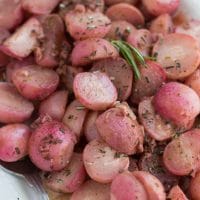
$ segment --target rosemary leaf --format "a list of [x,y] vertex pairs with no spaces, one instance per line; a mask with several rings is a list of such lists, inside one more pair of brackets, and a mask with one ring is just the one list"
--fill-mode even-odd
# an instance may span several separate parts
[[83,106],[78,106],[77,105],[76,110],[84,110],[86,108]]
[[140,65],[145,65],[145,60],[141,53],[134,47],[126,42],[122,42],[125,44],[131,49],[138,63],[142,64]]
[[141,54],[137,49],[126,42],[119,40],[113,40],[111,42],[114,47],[118,49],[118,50],[124,58],[133,69],[135,74],[135,78],[137,79],[141,79],[140,72],[137,65],[141,65],[145,66],[146,65],[144,57]]

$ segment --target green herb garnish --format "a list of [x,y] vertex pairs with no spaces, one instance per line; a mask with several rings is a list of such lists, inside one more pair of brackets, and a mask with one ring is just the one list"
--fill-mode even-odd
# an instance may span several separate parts
[[83,106],[78,106],[77,105],[76,110],[82,110],[87,109]]
[[145,60],[143,56],[136,48],[124,41],[120,40],[112,40],[111,43],[114,47],[118,49],[118,50],[126,60],[127,61],[129,65],[131,65],[135,73],[135,77],[136,79],[140,79],[141,77],[140,72],[138,68],[138,65],[141,65],[146,66],[146,64]]

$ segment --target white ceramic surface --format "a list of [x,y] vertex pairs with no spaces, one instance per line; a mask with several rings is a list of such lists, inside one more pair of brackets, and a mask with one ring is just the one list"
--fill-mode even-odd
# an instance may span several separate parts
[[189,18],[200,19],[200,0],[180,0],[181,3],[180,10],[184,12],[188,17]]
[[5,171],[0,168],[0,200],[37,200],[37,194],[33,187],[22,177],[17,177],[13,175],[9,174]]
[[[18,178],[7,173],[1,169],[0,170],[0,200],[37,200],[36,194],[33,198],[33,194],[36,192],[33,193],[33,188],[29,186],[29,184],[22,178]],[[180,10],[184,12],[189,18],[200,19],[200,0],[179,0],[181,1],[181,5]]]

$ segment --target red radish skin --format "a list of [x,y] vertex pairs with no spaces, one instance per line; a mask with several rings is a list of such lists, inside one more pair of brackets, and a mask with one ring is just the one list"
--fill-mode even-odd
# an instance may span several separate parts
[[200,97],[200,70],[199,68],[185,80],[185,84],[192,88]]
[[70,11],[71,11],[79,4],[84,5],[86,8],[87,9],[98,12],[103,12],[105,8],[105,4],[104,0],[100,0],[96,1],[92,0],[62,0],[58,7],[59,9],[59,15],[64,19],[66,14]]
[[6,67],[6,81],[8,82],[12,82],[12,76],[16,68],[17,70],[18,68],[30,65],[34,65],[35,64],[34,57],[32,56],[30,56],[23,59],[24,60],[19,60],[13,59],[10,61]]
[[35,53],[36,63],[41,66],[53,68],[53,67],[58,66],[59,62],[59,57],[65,36],[64,33],[64,24],[61,18],[56,14],[50,14],[52,15],[47,15],[42,21],[42,25],[44,32],[45,37],[40,40],[40,46],[39,46],[35,49]]
[[46,99],[41,102],[39,109],[39,113],[41,118],[46,115],[50,116],[51,118],[56,120],[61,121],[63,117],[65,112],[65,108],[68,100],[68,92],[65,90],[60,90],[55,92]]
[[132,86],[133,80],[133,71],[130,65],[124,59],[120,58],[112,59],[114,58],[109,58],[107,59],[103,59],[94,63],[93,66],[90,71],[99,71],[104,72],[109,76],[116,88],[118,93],[118,99],[119,101],[123,101],[127,100],[131,93]]
[[58,68],[57,72],[60,76],[61,80],[62,81],[69,92],[69,93],[73,93],[73,84],[75,76],[79,73],[83,72],[83,68],[81,67],[75,67],[68,65],[63,65],[60,71]]
[[30,65],[22,67],[21,67],[15,70],[14,71],[12,75],[12,80],[14,84],[18,90],[25,98],[33,100],[43,100],[55,91],[57,87],[59,82],[59,78],[58,74],[54,71],[50,69],[41,67],[37,65]]
[[164,190],[164,188],[161,182],[154,176],[147,172],[141,171],[135,171],[134,170],[133,175],[144,187],[148,195],[148,200],[165,200],[166,198],[166,194]]
[[1,43],[7,38],[10,36],[10,32],[5,28],[0,27],[0,43]]
[[56,121],[52,121],[50,122],[46,122],[40,125],[33,133],[30,139],[29,146],[29,155],[32,162],[40,169],[46,171],[58,171],[64,169],[69,163],[72,156],[73,151],[75,143],[76,143],[75,135],[68,127],[61,123]]
[[9,62],[10,59],[7,55],[0,51],[0,67],[2,67],[6,66]]
[[118,175],[113,181],[111,185],[111,200],[147,200],[149,199],[147,194],[143,186],[132,173],[128,172],[124,172],[124,173]]
[[175,130],[173,126],[169,123],[168,123],[157,114],[156,113],[154,108],[152,104],[152,98],[151,98],[143,100],[139,104],[138,111],[140,120],[146,131],[149,136],[154,139],[158,141],[164,141],[169,139],[173,137],[175,133]]
[[33,113],[34,108],[32,103],[28,101],[20,95],[12,84],[1,82],[0,85],[0,122],[5,123],[18,123],[23,122],[31,117],[32,111]]
[[129,43],[138,49],[143,54],[141,55],[147,56],[151,53],[150,52],[152,45],[153,39],[152,35],[150,31],[146,29],[140,29],[136,31],[131,33],[127,38],[127,42]]
[[[76,43],[74,48],[73,48],[71,56],[72,64],[74,66],[84,66],[88,65],[97,60],[113,57],[114,58],[119,56],[118,52],[115,47],[113,47],[111,43],[106,40],[99,38],[90,38]],[[84,52],[83,50],[84,48]]]
[[164,151],[163,158],[164,163],[166,168],[172,173],[180,176],[189,175],[190,173],[194,173],[199,169],[200,165],[199,159],[200,151],[200,147],[199,143],[200,137],[200,133],[199,129],[194,129],[192,130],[187,132],[181,135],[180,137],[173,140],[166,146]]
[[148,11],[144,5],[143,6],[142,1],[139,5],[138,3],[138,8],[139,8],[144,17],[146,22],[149,22],[155,18],[155,16],[154,16],[148,12]]
[[139,0],[105,0],[105,4],[110,6],[111,5],[117,4],[120,3],[127,3],[135,5],[138,1]]
[[10,125],[6,125],[0,128],[0,160],[7,162],[14,162],[19,160],[26,156],[28,153],[28,145],[29,139],[31,135],[31,131],[30,131],[29,127],[23,124],[8,124]]
[[23,9],[33,14],[39,15],[42,14],[49,14],[58,4],[61,0],[42,0],[38,1],[26,0],[22,0],[22,3]]
[[70,162],[69,165],[62,170],[57,172],[50,172],[44,173],[43,177],[43,181],[46,186],[52,190],[56,192],[69,193],[71,193],[75,191],[82,185],[85,180],[86,176],[86,172],[84,166],[82,158],[82,155],[77,153],[74,153]]
[[200,174],[199,172],[194,176],[196,177],[193,177],[190,183],[190,187],[189,190],[192,200],[199,200],[200,198],[200,194],[199,190],[200,184]]
[[184,79],[193,73],[198,67],[200,63],[200,53],[199,44],[197,40],[189,35],[177,33],[172,33],[174,34],[170,34],[166,35],[163,39],[161,39],[154,45],[153,50],[153,56],[157,57],[157,62],[161,64],[166,72],[167,76],[167,78],[175,80],[180,79]]
[[69,127],[75,134],[78,140],[79,140],[82,134],[83,126],[86,116],[88,112],[88,109],[83,106],[78,100],[74,100],[68,105],[63,118],[62,121],[65,125]]
[[108,32],[110,29],[111,22],[109,18],[105,15],[99,12],[95,12],[90,10],[85,10],[87,9],[83,6],[79,5],[75,7],[75,9],[69,12],[65,15],[65,22],[67,29],[67,30],[70,34],[75,40],[82,40],[87,39],[93,37],[103,38]]
[[191,124],[191,123],[199,113],[200,111],[200,101],[199,97],[196,92],[187,86],[181,83],[175,82],[170,82],[162,86],[159,90],[154,97],[153,102],[154,107],[156,112],[162,117],[167,120],[168,120],[173,123],[181,129],[186,129],[190,128]]
[[134,81],[132,89],[131,100],[134,103],[138,103],[147,97],[150,97],[156,94],[156,93],[162,85],[166,80],[166,74],[162,67],[159,63],[153,61],[147,60],[146,62],[146,66],[141,65],[139,68],[141,76],[141,78],[137,80]]
[[130,23],[124,20],[120,20],[118,21],[112,21],[110,30],[109,31],[106,36],[106,38],[112,39],[115,40],[122,39],[126,39],[131,33],[136,31],[136,28]]
[[83,159],[86,170],[91,179],[101,183],[109,183],[120,173],[128,169],[129,164],[129,160],[128,156],[119,153],[113,149],[108,146],[104,141],[100,140],[94,140],[89,143],[88,143],[84,149],[83,154]]
[[9,29],[9,30],[14,28],[18,26],[22,21],[24,16],[24,13],[22,9],[21,2],[18,0],[1,0],[0,5],[0,27],[2,28]]
[[43,30],[41,25],[39,21],[34,17],[33,17],[29,19],[19,28],[9,37],[6,39],[0,47],[0,48],[3,52],[11,57],[12,57],[16,58],[20,60],[30,55],[33,50],[38,46],[38,39],[43,37]]
[[163,14],[159,16],[151,22],[149,29],[152,33],[164,35],[169,34],[173,32],[174,32],[174,27],[173,23],[172,18],[169,14]]
[[112,21],[123,20],[124,20],[132,24],[137,26],[138,25],[144,25],[144,17],[140,11],[139,9],[132,5],[125,3],[121,3],[113,5],[107,9],[106,14]]
[[98,119],[99,113],[100,112],[95,111],[91,111],[87,114],[86,119],[84,123],[84,127],[83,131],[87,141],[89,142],[96,139],[100,139],[100,136],[96,126],[96,122],[95,124],[97,117]]
[[76,97],[80,102],[82,104],[87,108],[93,110],[97,111],[100,110],[104,110],[110,107],[114,104],[117,99],[117,91],[115,87],[109,78],[105,73],[99,72],[92,72],[94,73],[88,72],[85,72],[77,74],[74,80],[73,87],[74,93]]
[[110,200],[110,185],[108,184],[101,184],[91,180],[87,180],[81,187],[80,186],[78,190],[73,193],[70,199],[71,200],[105,200]]
[[[0,67],[6,66],[9,62],[10,59],[9,58],[6,54],[1,51],[0,52]],[[2,29],[0,25],[0,44],[2,44],[4,40],[10,36],[10,34],[8,30],[3,28]]]
[[151,15],[158,16],[162,14],[169,13],[167,14],[172,14],[176,11],[179,6],[180,2],[180,0],[142,0],[142,4],[143,4],[145,8]]
[[171,189],[169,193],[168,198],[172,200],[188,200],[188,199],[185,195],[181,189],[177,184],[176,186],[175,186]]
[[117,107],[111,108],[106,111],[100,115],[99,116],[96,121],[97,130],[104,141],[111,147],[117,151],[130,155],[131,155],[137,152],[142,152],[143,150],[143,144],[144,134],[143,129],[138,123],[134,114],[128,106],[127,104],[119,104],[121,105],[117,105]]

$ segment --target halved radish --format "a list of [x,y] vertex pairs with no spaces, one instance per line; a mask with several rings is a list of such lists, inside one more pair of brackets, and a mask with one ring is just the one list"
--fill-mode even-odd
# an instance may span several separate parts
[[142,101],[139,105],[138,111],[140,119],[147,133],[154,139],[160,141],[166,140],[172,137],[175,133],[174,127],[170,123],[166,122],[167,121],[163,119],[157,114],[156,114],[155,110],[152,104],[152,98],[148,98],[148,99]]
[[92,69],[91,67],[91,71],[99,71],[104,72],[109,76],[116,88],[118,93],[118,98],[120,101],[124,101],[130,96],[132,87],[133,79],[133,71],[130,65],[123,59],[119,57],[120,58],[113,58],[103,59],[98,61],[94,63]]
[[83,153],[83,157],[84,165],[89,176],[94,180],[101,183],[109,183],[120,173],[128,169],[129,163],[129,158],[125,154],[121,154],[113,149],[104,142],[105,141],[99,140],[94,140],[89,143],[86,146]]
[[132,173],[128,172],[124,172],[124,173],[118,175],[113,181],[111,185],[111,200],[149,200],[148,195],[143,185]]
[[85,72],[77,74],[74,80],[73,87],[76,98],[87,108],[94,110],[104,110],[110,107],[114,104],[117,99],[117,91],[115,87],[107,75],[104,73],[98,71],[96,72]]
[[157,59],[157,63],[158,62],[162,65],[166,72],[168,78],[174,80],[179,79],[183,79],[187,77],[193,73],[196,70],[200,63],[200,53],[199,44],[197,40],[190,36],[185,34],[175,33],[171,34],[166,35],[163,39],[161,39],[154,45],[153,50],[153,57],[154,55]]
[[113,5],[107,9],[106,14],[112,21],[120,20],[124,20],[129,22],[134,25],[143,25],[144,23],[144,18],[142,14],[139,9],[132,5],[125,3],[121,3]]
[[187,132],[181,135],[180,137],[173,140],[166,146],[164,152],[163,157],[164,163],[167,169],[173,174],[181,176],[188,175],[191,173],[195,173],[200,167],[200,130],[198,129],[194,129],[192,130]]
[[43,30],[41,25],[39,21],[34,17],[33,17],[29,19],[19,28],[9,37],[4,41],[0,48],[4,53],[12,57],[19,59],[19,60],[26,57],[31,54],[31,53],[38,45],[38,39],[43,37]]
[[164,188],[161,182],[154,176],[147,172],[143,171],[134,171],[133,174],[140,183],[143,184],[144,187],[148,195],[148,200],[165,200],[166,198],[166,194],[164,190]]

